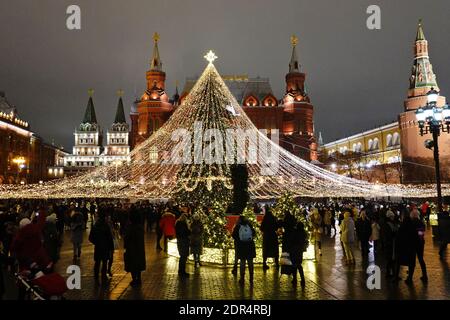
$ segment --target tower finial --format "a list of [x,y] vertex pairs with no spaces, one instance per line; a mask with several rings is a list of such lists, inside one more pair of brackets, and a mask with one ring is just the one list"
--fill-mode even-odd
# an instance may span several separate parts
[[91,98],[92,97],[94,93],[94,89],[90,88],[89,90],[88,88],[88,94]]
[[425,40],[425,38],[423,30],[423,26],[422,19],[419,19],[417,32],[416,37],[416,41],[420,41]]
[[121,89],[119,89],[119,91],[118,89],[116,93],[118,97],[122,97],[124,93],[125,92]]
[[153,52],[152,58],[150,62],[150,70],[155,71],[162,71],[162,62],[160,58],[158,47],[158,42],[160,39],[160,37],[158,33],[156,31],[153,36],[154,43]]
[[211,64],[218,58],[212,50],[208,50],[210,51],[203,57]]
[[298,43],[298,36],[297,38],[295,34],[293,34],[290,39],[291,39],[291,43],[294,48]]
[[156,31],[153,36],[153,39],[156,44],[160,39],[160,37],[158,33]]

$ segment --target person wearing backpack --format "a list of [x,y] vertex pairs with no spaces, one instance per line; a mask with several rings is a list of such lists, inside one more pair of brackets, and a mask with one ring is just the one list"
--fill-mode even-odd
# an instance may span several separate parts
[[235,248],[237,256],[240,261],[240,275],[239,284],[243,286],[245,279],[245,265],[247,261],[249,271],[249,276],[250,284],[253,285],[253,279],[254,271],[253,260],[256,256],[256,250],[254,240],[255,234],[255,230],[251,225],[247,217],[241,215],[238,221],[233,230],[232,236],[235,241]]

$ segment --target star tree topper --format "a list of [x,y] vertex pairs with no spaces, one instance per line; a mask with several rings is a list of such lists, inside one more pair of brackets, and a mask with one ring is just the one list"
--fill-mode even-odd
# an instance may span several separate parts
[[211,50],[203,57],[211,64],[218,58],[212,50]]

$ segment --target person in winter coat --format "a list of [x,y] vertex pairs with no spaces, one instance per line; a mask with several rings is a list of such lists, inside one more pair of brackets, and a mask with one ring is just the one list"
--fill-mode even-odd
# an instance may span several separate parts
[[372,229],[371,224],[369,220],[366,215],[366,211],[361,211],[360,216],[360,218],[355,222],[357,236],[360,242],[361,246],[361,252],[363,259],[367,259],[368,258],[369,248],[369,239],[372,232]]
[[159,224],[161,230],[164,237],[164,252],[168,253],[167,252],[168,244],[168,240],[173,239],[175,236],[175,227],[176,217],[174,213],[172,213],[168,208],[161,217]]
[[332,220],[332,216],[331,212],[329,208],[325,208],[324,211],[324,224],[326,232],[326,234],[330,237],[331,237],[331,233],[332,225],[331,227]]
[[285,238],[285,248],[289,255],[290,259],[292,263],[293,278],[292,283],[295,287],[297,284],[297,269],[299,273],[301,278],[301,286],[304,287],[305,285],[305,279],[303,270],[302,265],[303,257],[303,253],[306,249],[307,243],[306,234],[303,223],[294,219],[290,218],[292,215],[286,220],[285,219],[284,228],[286,237]]
[[385,223],[382,229],[381,238],[383,239],[384,247],[384,252],[386,264],[386,277],[393,277],[395,274],[395,258],[396,254],[395,247],[396,238],[399,226],[395,219],[395,214],[391,211],[387,211]]
[[15,256],[19,263],[21,269],[29,267],[31,263],[37,263],[38,266],[44,269],[52,269],[52,263],[43,245],[42,235],[46,219],[45,212],[41,210],[37,215],[37,223],[31,223],[31,220],[27,218],[22,219],[19,224],[20,228],[11,245],[11,253]]
[[254,267],[253,260],[256,256],[256,251],[254,239],[256,233],[253,227],[250,223],[247,217],[241,215],[239,219],[232,232],[232,236],[235,241],[235,248],[237,256],[240,261],[240,275],[239,284],[244,286],[245,278],[245,265],[247,261],[249,271],[249,276],[250,284],[253,285]]
[[[425,226],[424,222],[420,220],[419,212],[417,209],[413,209],[410,214],[412,225],[415,231],[415,235],[414,240],[416,242],[415,249],[415,256],[417,256],[422,272],[422,276],[420,279],[425,282],[429,281],[428,280],[426,265],[424,259],[424,249],[425,241],[424,237],[425,231]],[[409,284],[412,284],[412,279],[415,267],[415,262],[416,260],[414,256],[413,264],[410,267],[410,272],[409,270],[408,279],[405,281]]]
[[59,254],[60,240],[56,224],[57,217],[55,213],[54,213],[46,217],[46,222],[43,230],[44,246],[48,255],[51,260],[55,263],[59,260]]
[[8,260],[6,255],[4,252],[3,242],[0,240],[0,301],[3,300],[3,296],[5,293],[5,286],[3,274],[3,269],[5,265],[6,267]]
[[140,215],[138,211],[134,210],[130,212],[130,222],[125,233],[124,240],[124,247],[125,251],[124,255],[125,271],[130,272],[132,276],[132,280],[130,285],[135,286],[141,284],[141,272],[146,269],[145,242],[144,244],[144,228],[141,222]]
[[322,225],[323,221],[323,220],[317,208],[312,208],[311,222],[313,227],[313,234],[315,241],[315,243],[318,247],[320,256],[322,255],[321,246],[321,239],[323,231]]
[[[417,245],[417,232],[408,212],[406,208],[401,215],[401,222],[398,231],[395,244],[395,249],[396,255],[394,281],[402,280],[399,276],[401,266],[408,266],[408,274],[414,273],[412,269],[415,264]],[[410,280],[408,276],[407,282],[410,283],[412,282],[412,277]]]
[[348,263],[354,263],[355,261],[352,246],[355,239],[355,227],[354,222],[350,215],[350,212],[345,212],[343,221],[342,222],[340,228],[341,226],[341,240],[344,248],[346,261]]
[[113,239],[111,230],[108,224],[107,224],[104,212],[99,212],[98,218],[93,227],[91,231],[89,236],[89,240],[94,246],[94,279],[98,281],[100,266],[101,263],[101,273],[102,281],[107,281],[107,264],[110,257],[111,253],[114,249]]
[[191,225],[191,232],[190,239],[191,253],[193,254],[195,263],[195,267],[201,266],[200,257],[202,253],[203,241],[203,234],[204,228],[201,219],[200,215],[198,213],[193,215],[193,221]]
[[81,254],[81,249],[83,240],[84,224],[84,219],[82,214],[79,210],[75,209],[72,213],[71,218],[71,222],[70,226],[71,232],[71,239],[73,246],[73,260],[75,261],[80,258]]
[[262,231],[263,249],[262,247],[263,259],[263,269],[265,270],[269,269],[267,262],[267,258],[273,257],[277,268],[279,267],[279,255],[278,236],[277,231],[279,227],[278,221],[275,216],[271,212],[269,207],[266,207],[266,211],[261,224],[260,229]]
[[118,249],[119,245],[120,234],[119,231],[113,223],[111,215],[107,215],[106,218],[106,222],[108,225],[111,231],[113,240],[113,246],[109,254],[109,256],[107,260],[107,271],[109,276],[111,277],[113,276],[112,271],[112,266],[114,258],[114,253],[115,249]]
[[155,218],[156,226],[156,238],[157,236],[156,243],[156,250],[159,251],[163,250],[163,249],[160,244],[160,242],[163,236],[163,232],[160,226],[160,223],[163,213],[162,209],[163,210],[161,206],[158,206],[155,210],[156,214]]
[[176,221],[175,226],[177,241],[177,248],[180,256],[179,260],[179,264],[178,273],[180,277],[189,277],[189,275],[186,271],[186,265],[189,254],[190,240],[190,236],[191,232],[189,228],[186,214],[183,213]]
[[444,252],[446,249],[449,242],[450,244],[450,217],[448,209],[448,205],[445,210],[441,213],[439,214],[438,218],[439,230],[440,246],[439,251],[439,255],[441,259],[444,259]]
[[372,241],[373,245],[373,253],[375,254],[378,250],[378,244],[380,237],[380,227],[376,219],[372,219],[371,226],[371,232],[370,241]]

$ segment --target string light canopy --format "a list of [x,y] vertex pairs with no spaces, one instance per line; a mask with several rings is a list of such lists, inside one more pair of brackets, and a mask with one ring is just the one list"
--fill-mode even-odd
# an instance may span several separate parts
[[[247,116],[226,85],[213,64],[217,56],[210,50],[205,56],[208,63],[200,78],[187,96],[169,119],[162,127],[130,153],[129,159],[120,165],[113,164],[97,168],[90,172],[41,184],[15,185],[0,185],[0,198],[92,198],[169,199],[181,192],[193,192],[202,188],[210,192],[232,189],[230,165],[243,157],[249,173],[249,194],[254,199],[268,199],[277,198],[289,191],[293,196],[312,197],[381,197],[385,196],[400,197],[435,197],[434,186],[419,186],[375,184],[343,176],[326,170],[301,159],[286,150],[268,138],[267,134],[258,130]],[[253,158],[251,145],[266,151]],[[450,194],[448,186],[444,186],[443,193]]]

